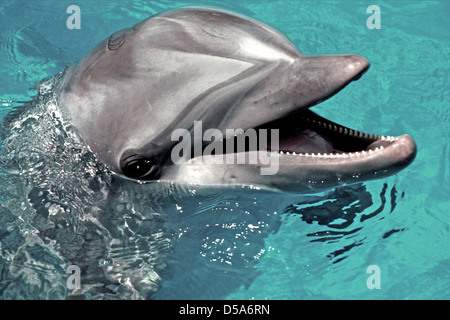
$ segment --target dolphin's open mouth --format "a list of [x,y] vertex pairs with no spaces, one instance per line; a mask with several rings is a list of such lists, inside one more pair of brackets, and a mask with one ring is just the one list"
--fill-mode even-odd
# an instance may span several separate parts
[[275,152],[279,152],[283,154],[292,155],[318,157],[352,157],[360,155],[371,154],[376,151],[380,151],[398,139],[394,137],[388,137],[362,132],[343,126],[324,118],[309,110],[306,110],[295,115],[274,121],[260,127],[267,129],[279,129],[279,138],[278,149],[274,150],[269,142],[267,149]]
[[[293,172],[307,168],[310,172],[315,170],[317,179],[323,183],[326,177],[327,181],[342,180],[350,181],[354,178],[364,178],[388,176],[402,169],[412,162],[416,154],[416,146],[411,136],[405,135],[397,137],[374,134],[356,130],[339,124],[320,116],[308,108],[303,108],[298,111],[281,118],[263,124],[255,128],[256,131],[278,129],[277,143],[273,143],[270,139],[265,143],[252,144],[238,135],[215,143],[223,143],[220,149],[225,154],[243,152],[259,152],[268,153],[278,158],[280,166],[289,168],[288,172]],[[363,68],[351,79],[343,84],[342,88],[352,81],[358,80],[369,66]],[[239,141],[246,141],[245,150],[236,147]],[[336,90],[329,98],[340,90]],[[272,185],[269,180],[268,185]]]
[[[353,158],[371,156],[382,151],[400,141],[407,142],[410,151],[406,154],[399,154],[398,162],[402,162],[414,156],[415,150],[414,142],[406,135],[398,137],[380,135],[359,131],[336,123],[322,117],[310,110],[306,110],[284,118],[273,121],[256,128],[256,132],[262,129],[279,129],[279,140],[277,144],[271,144],[270,137],[266,144],[253,144],[253,146],[258,146],[258,148],[252,148],[252,144],[247,142],[245,146],[245,152],[256,151],[267,151],[283,155],[303,157],[330,159],[351,159]],[[223,140],[224,145],[221,149],[225,153],[238,152],[235,141],[231,144],[235,149],[230,149],[227,144],[228,140]],[[238,135],[233,138],[238,141]]]

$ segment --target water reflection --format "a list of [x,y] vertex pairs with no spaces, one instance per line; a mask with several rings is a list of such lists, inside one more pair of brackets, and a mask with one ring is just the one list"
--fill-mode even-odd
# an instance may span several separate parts
[[[336,243],[340,241],[345,244],[339,249],[329,253],[327,256],[335,263],[341,261],[347,257],[350,250],[364,243],[364,236],[362,230],[365,225],[361,222],[378,217],[380,221],[386,217],[383,213],[391,214],[394,210],[397,204],[398,192],[394,184],[390,189],[387,183],[384,183],[382,189],[378,195],[380,204],[373,209],[374,204],[373,197],[378,196],[369,192],[365,184],[358,184],[335,189],[323,197],[300,203],[291,205],[286,208],[286,214],[296,216],[308,224],[316,223],[321,226],[325,226],[325,230],[306,234],[306,236],[311,238],[310,242]],[[382,238],[384,239],[397,232],[403,231],[403,229],[394,229],[385,233]],[[349,243],[343,240],[355,239]],[[389,203],[386,197],[387,192],[390,200]],[[400,197],[403,198],[403,192]]]

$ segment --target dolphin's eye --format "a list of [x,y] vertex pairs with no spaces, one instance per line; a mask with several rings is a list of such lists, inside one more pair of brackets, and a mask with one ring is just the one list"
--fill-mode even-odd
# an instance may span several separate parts
[[127,176],[133,178],[141,180],[153,180],[158,179],[160,172],[160,166],[156,163],[150,159],[130,157],[122,169],[123,173]]

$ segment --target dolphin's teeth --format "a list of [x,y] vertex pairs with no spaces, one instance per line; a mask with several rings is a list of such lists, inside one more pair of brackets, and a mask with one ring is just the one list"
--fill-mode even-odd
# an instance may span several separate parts
[[279,152],[280,154],[284,154],[284,153],[281,149]]

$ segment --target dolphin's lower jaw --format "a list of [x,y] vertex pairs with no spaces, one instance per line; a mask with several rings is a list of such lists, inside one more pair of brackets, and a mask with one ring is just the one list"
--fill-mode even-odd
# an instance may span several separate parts
[[182,165],[171,165],[162,179],[201,185],[214,185],[223,186],[248,184],[288,191],[303,192],[314,192],[343,185],[390,176],[405,168],[414,160],[417,151],[415,143],[409,135],[404,135],[396,137],[370,134],[348,128],[319,116],[311,111],[307,110],[283,119],[278,120],[262,126],[257,129],[279,129],[280,137],[278,150],[272,150],[270,144],[261,150],[248,150],[243,158],[264,159],[270,158],[278,167],[275,174],[267,175],[262,175],[260,169],[267,166],[267,163],[249,163],[237,164],[239,153],[235,153],[235,159],[230,160],[230,154],[213,155],[194,158]]

